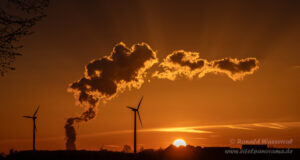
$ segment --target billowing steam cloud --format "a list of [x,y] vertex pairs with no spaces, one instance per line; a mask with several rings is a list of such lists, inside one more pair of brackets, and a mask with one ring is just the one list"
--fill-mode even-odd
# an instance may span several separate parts
[[239,60],[238,59],[224,58],[224,59],[212,61],[211,64],[212,65],[211,67],[214,72],[223,73],[224,73],[234,80],[241,80],[247,75],[253,74],[255,70],[259,69],[258,64],[258,60],[255,58],[247,58]]
[[146,74],[147,69],[151,68],[153,64],[158,62],[155,52],[146,43],[142,43],[136,44],[129,48],[123,43],[121,42],[114,47],[112,52],[110,56],[106,56],[100,59],[94,60],[87,65],[85,69],[85,73],[84,77],[77,81],[72,83],[69,87],[69,91],[74,93],[74,95],[80,104],[84,106],[87,109],[80,116],[76,117],[72,117],[68,119],[65,125],[66,137],[67,138],[66,147],[69,150],[76,150],[75,142],[76,138],[76,133],[73,125],[76,122],[87,121],[94,118],[96,115],[96,107],[99,102],[105,102],[109,100],[126,89],[136,88],[140,88],[144,82],[144,78]]
[[172,53],[168,55],[160,65],[163,69],[162,73],[158,71],[154,72],[153,77],[157,77],[163,79],[167,79],[174,80],[179,76],[184,76],[189,78],[192,79],[195,75],[202,76],[205,71],[206,71],[207,63],[209,63],[205,60],[199,58],[199,54],[195,52],[186,52],[182,50],[180,50]]
[[174,80],[179,77],[186,77],[190,79],[194,78],[196,75],[199,78],[203,77],[207,73],[213,72],[214,73],[221,73],[225,74],[229,77],[234,80],[241,80],[247,75],[253,74],[255,70],[259,69],[258,64],[258,60],[255,58],[247,58],[239,60],[238,59],[226,58],[218,60],[208,61],[204,59],[199,58],[199,53],[195,52],[188,52],[181,50],[175,51],[166,57],[160,65],[163,71],[157,71],[151,76],[159,78],[164,79]]
[[[125,44],[121,42],[114,47],[110,55],[96,60],[92,60],[85,68],[85,75],[79,80],[74,82],[69,85],[69,91],[73,93],[79,104],[80,104],[86,109],[80,116],[68,118],[65,125],[66,137],[66,148],[69,150],[75,150],[76,132],[75,133],[74,123],[91,120],[96,116],[96,106],[101,102],[105,102],[116,96],[120,93],[127,89],[135,88],[139,89],[143,83],[148,71],[158,60],[155,53],[150,46],[145,43],[134,44],[130,49]],[[241,80],[246,75],[253,74],[258,68],[258,60],[255,58],[237,59],[227,58],[218,60],[208,61],[199,57],[199,53],[195,52],[188,52],[181,50],[172,53],[165,58],[162,63],[159,64],[159,71],[154,71],[151,77],[174,80],[181,76],[193,79],[196,75],[199,79],[206,74],[211,72],[216,73],[221,73],[225,74],[234,80]]]

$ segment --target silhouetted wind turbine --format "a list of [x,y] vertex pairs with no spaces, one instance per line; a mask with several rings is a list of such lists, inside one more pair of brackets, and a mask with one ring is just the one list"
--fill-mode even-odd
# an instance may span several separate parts
[[33,116],[23,116],[26,118],[31,118],[33,121],[33,151],[35,151],[35,139],[36,125],[35,121],[37,117],[36,115],[39,109],[39,105],[38,107],[34,113]]
[[136,115],[138,115],[140,121],[141,127],[143,127],[142,124],[141,118],[139,112],[140,105],[143,99],[143,96],[140,100],[138,105],[137,108],[132,108],[134,107],[127,106],[127,108],[131,109],[134,113],[134,152],[136,155]]

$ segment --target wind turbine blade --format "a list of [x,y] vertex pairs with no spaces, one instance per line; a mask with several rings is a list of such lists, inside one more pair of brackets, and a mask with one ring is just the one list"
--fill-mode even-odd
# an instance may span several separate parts
[[126,107],[132,110],[137,110],[135,108],[128,106]]
[[143,99],[143,96],[142,96],[138,105],[137,110],[139,110],[140,105]]
[[35,117],[38,111],[40,106],[39,105],[35,112],[33,116]]
[[140,122],[142,128],[143,128],[142,121],[138,110],[137,112]]
[[22,116],[25,118],[32,118],[34,117],[28,116]]

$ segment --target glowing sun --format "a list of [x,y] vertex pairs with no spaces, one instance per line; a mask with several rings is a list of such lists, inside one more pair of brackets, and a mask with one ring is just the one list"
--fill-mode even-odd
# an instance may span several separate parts
[[174,145],[177,147],[182,146],[186,146],[186,142],[182,139],[177,139],[173,142],[173,146]]

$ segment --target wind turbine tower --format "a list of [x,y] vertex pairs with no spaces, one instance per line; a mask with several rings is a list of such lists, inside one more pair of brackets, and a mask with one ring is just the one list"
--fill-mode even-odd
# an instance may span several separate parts
[[36,127],[36,122],[37,116],[36,116],[39,109],[39,105],[38,107],[34,113],[33,116],[23,116],[26,118],[31,118],[33,121],[33,151],[35,151],[35,141]]
[[139,102],[137,108],[132,108],[134,107],[127,106],[127,108],[131,109],[134,113],[134,152],[136,155],[136,141],[137,143],[136,138],[136,130],[137,132],[136,123],[136,116],[138,115],[141,126],[142,127],[143,127],[142,124],[141,118],[139,113],[139,109],[142,101],[143,99],[143,97],[142,97]]

